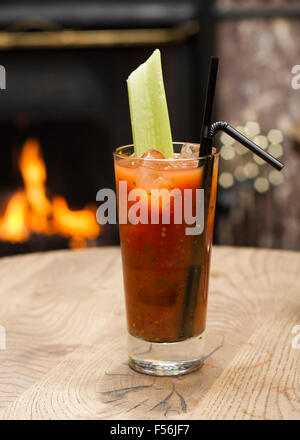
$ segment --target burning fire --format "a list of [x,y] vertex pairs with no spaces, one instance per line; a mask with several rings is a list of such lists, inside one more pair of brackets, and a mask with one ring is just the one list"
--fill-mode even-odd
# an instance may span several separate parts
[[85,243],[84,239],[89,237],[91,238],[96,237],[99,233],[99,224],[96,222],[95,211],[92,207],[86,207],[85,209],[78,211],[73,211],[69,209],[66,200],[62,197],[54,197],[52,206],[53,210],[53,222],[55,230],[60,234],[64,236],[71,236],[70,245],[72,247],[83,247]]
[[9,201],[4,214],[0,221],[0,238],[3,240],[15,242],[21,242],[27,240],[29,236],[27,225],[27,202],[25,194],[22,192],[18,192],[13,195]]
[[48,219],[49,219],[51,212],[51,202],[47,199],[45,186],[46,178],[46,168],[41,153],[38,141],[34,139],[29,139],[25,144],[21,153],[19,161],[19,166],[23,179],[25,187],[25,193],[29,206],[29,225],[31,230],[38,233],[51,233],[51,226]]
[[87,206],[82,210],[74,211],[69,209],[67,202],[63,197],[55,196],[51,202],[46,195],[46,167],[41,152],[39,142],[35,139],[28,139],[24,145],[19,160],[19,166],[24,183],[24,191],[19,191],[12,196],[7,205],[4,213],[0,220],[0,239],[13,242],[22,242],[28,240],[31,232],[43,234],[59,234],[63,236],[70,237],[70,247],[85,247],[87,238],[91,239],[98,236],[100,229],[95,216],[95,207]]

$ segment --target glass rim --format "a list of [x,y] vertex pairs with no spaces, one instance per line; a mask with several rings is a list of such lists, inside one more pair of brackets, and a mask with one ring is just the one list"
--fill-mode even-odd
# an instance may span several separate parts
[[[146,158],[131,156],[127,156],[123,154],[120,154],[120,150],[122,149],[131,147],[132,149],[134,148],[134,144],[129,144],[121,146],[120,146],[116,148],[113,152],[113,156],[122,159],[126,159],[130,158],[135,161],[152,161],[160,162],[173,160],[171,161],[187,161],[204,160],[213,157],[219,156],[220,154],[214,146],[212,149],[212,153],[208,155],[202,156],[183,158],[171,158],[173,159],[167,158],[162,159],[160,158]],[[172,142],[173,145],[178,145],[189,144],[197,146],[201,145],[199,143],[189,142]]]

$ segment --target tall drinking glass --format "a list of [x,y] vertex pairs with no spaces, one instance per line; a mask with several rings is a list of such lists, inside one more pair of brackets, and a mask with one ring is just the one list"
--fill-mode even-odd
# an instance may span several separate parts
[[[191,148],[195,155],[179,156],[183,143],[174,143],[175,158],[171,160],[147,158],[134,158],[132,145],[121,147],[114,152],[114,162],[119,214],[119,227],[121,246],[128,332],[129,364],[134,370],[144,373],[156,375],[176,375],[188,373],[196,369],[201,365],[204,353],[204,335],[205,331],[211,248],[213,233],[219,156],[214,148],[212,155],[200,158],[195,154],[199,146],[193,144]],[[194,218],[196,224],[191,224]]]

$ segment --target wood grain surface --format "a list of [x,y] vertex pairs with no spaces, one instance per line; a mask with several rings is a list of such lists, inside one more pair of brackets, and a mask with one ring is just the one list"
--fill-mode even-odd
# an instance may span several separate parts
[[136,373],[127,366],[126,332],[120,252],[119,248],[104,248],[76,251],[60,251],[0,259],[0,324],[6,329],[6,349],[0,349],[0,419],[259,419],[300,419],[300,349],[292,346],[294,325],[300,325],[300,253],[240,248],[214,247],[213,251],[208,310],[206,360],[201,369],[188,375],[175,378],[152,377]]

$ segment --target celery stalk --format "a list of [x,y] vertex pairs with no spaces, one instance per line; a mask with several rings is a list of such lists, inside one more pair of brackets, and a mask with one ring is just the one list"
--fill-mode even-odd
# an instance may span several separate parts
[[134,147],[135,156],[140,157],[149,149],[154,149],[159,151],[167,158],[173,158],[174,155],[169,117],[165,92],[163,80],[160,51],[156,49],[146,62],[139,66],[136,70],[132,72],[127,81],[128,88],[130,112]]

